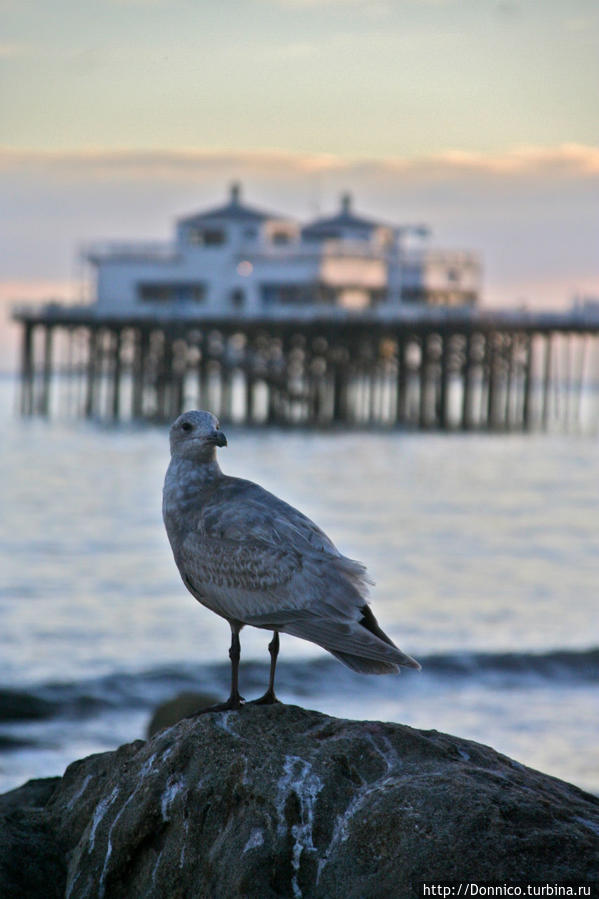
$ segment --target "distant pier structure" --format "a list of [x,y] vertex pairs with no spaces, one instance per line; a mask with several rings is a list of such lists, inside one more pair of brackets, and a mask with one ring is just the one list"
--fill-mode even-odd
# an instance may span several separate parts
[[599,317],[579,313],[494,312],[477,309],[395,309],[377,315],[376,310],[352,314],[342,310],[273,316],[168,316],[136,317],[100,315],[94,307],[47,306],[40,309],[24,308],[13,314],[22,327],[20,409],[23,415],[83,417],[109,421],[146,420],[169,421],[187,408],[211,408],[224,421],[248,425],[382,427],[401,427],[418,430],[527,431],[559,426],[572,430],[597,422],[595,399],[599,365]]

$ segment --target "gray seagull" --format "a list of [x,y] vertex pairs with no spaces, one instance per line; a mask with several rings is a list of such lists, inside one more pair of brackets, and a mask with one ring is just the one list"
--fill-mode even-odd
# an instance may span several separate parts
[[256,703],[276,703],[274,683],[280,631],[303,638],[323,647],[354,671],[377,674],[397,672],[400,666],[419,669],[417,661],[402,652],[380,628],[367,602],[369,580],[364,566],[342,555],[324,532],[302,513],[253,482],[223,474],[216,459],[216,448],[228,445],[217,418],[208,411],[190,411],[179,416],[170,429],[171,460],[165,478],[163,494],[163,518],[177,567],[188,590],[199,602],[228,621],[231,628],[231,691],[228,701],[209,710],[238,709],[244,701],[238,689],[241,630],[246,624],[274,632],[269,648],[271,660],[268,690]]

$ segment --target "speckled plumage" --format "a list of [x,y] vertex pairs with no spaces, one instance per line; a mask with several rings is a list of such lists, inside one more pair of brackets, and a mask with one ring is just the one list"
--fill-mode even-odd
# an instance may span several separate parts
[[171,461],[166,475],[163,496],[163,518],[176,562],[186,587],[206,607],[239,626],[248,625],[288,633],[312,641],[331,652],[352,669],[372,673],[396,672],[399,666],[419,667],[417,663],[398,649],[380,629],[367,604],[368,578],[364,565],[343,556],[323,531],[302,513],[253,482],[224,475],[216,462],[215,447],[226,442],[215,418],[209,412],[187,412],[171,428]]

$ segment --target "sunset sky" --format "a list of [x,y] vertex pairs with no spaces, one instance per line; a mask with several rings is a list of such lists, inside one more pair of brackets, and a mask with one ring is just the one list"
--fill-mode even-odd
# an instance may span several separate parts
[[231,179],[242,180],[248,202],[306,218],[336,208],[341,191],[352,190],[358,211],[393,222],[426,222],[432,227],[434,244],[478,250],[484,259],[486,304],[569,305],[575,294],[599,296],[599,4],[592,0],[207,0],[0,0],[3,25],[0,46],[1,96],[0,179],[3,198],[1,271],[3,308],[19,298],[78,295],[80,277],[77,249],[93,239],[167,239],[175,218],[221,200]]

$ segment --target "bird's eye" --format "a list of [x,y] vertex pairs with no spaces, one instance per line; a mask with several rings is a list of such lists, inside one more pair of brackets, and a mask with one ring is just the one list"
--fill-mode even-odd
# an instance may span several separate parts
[[190,422],[185,421],[180,426],[182,430],[188,432],[192,430],[192,426]]

